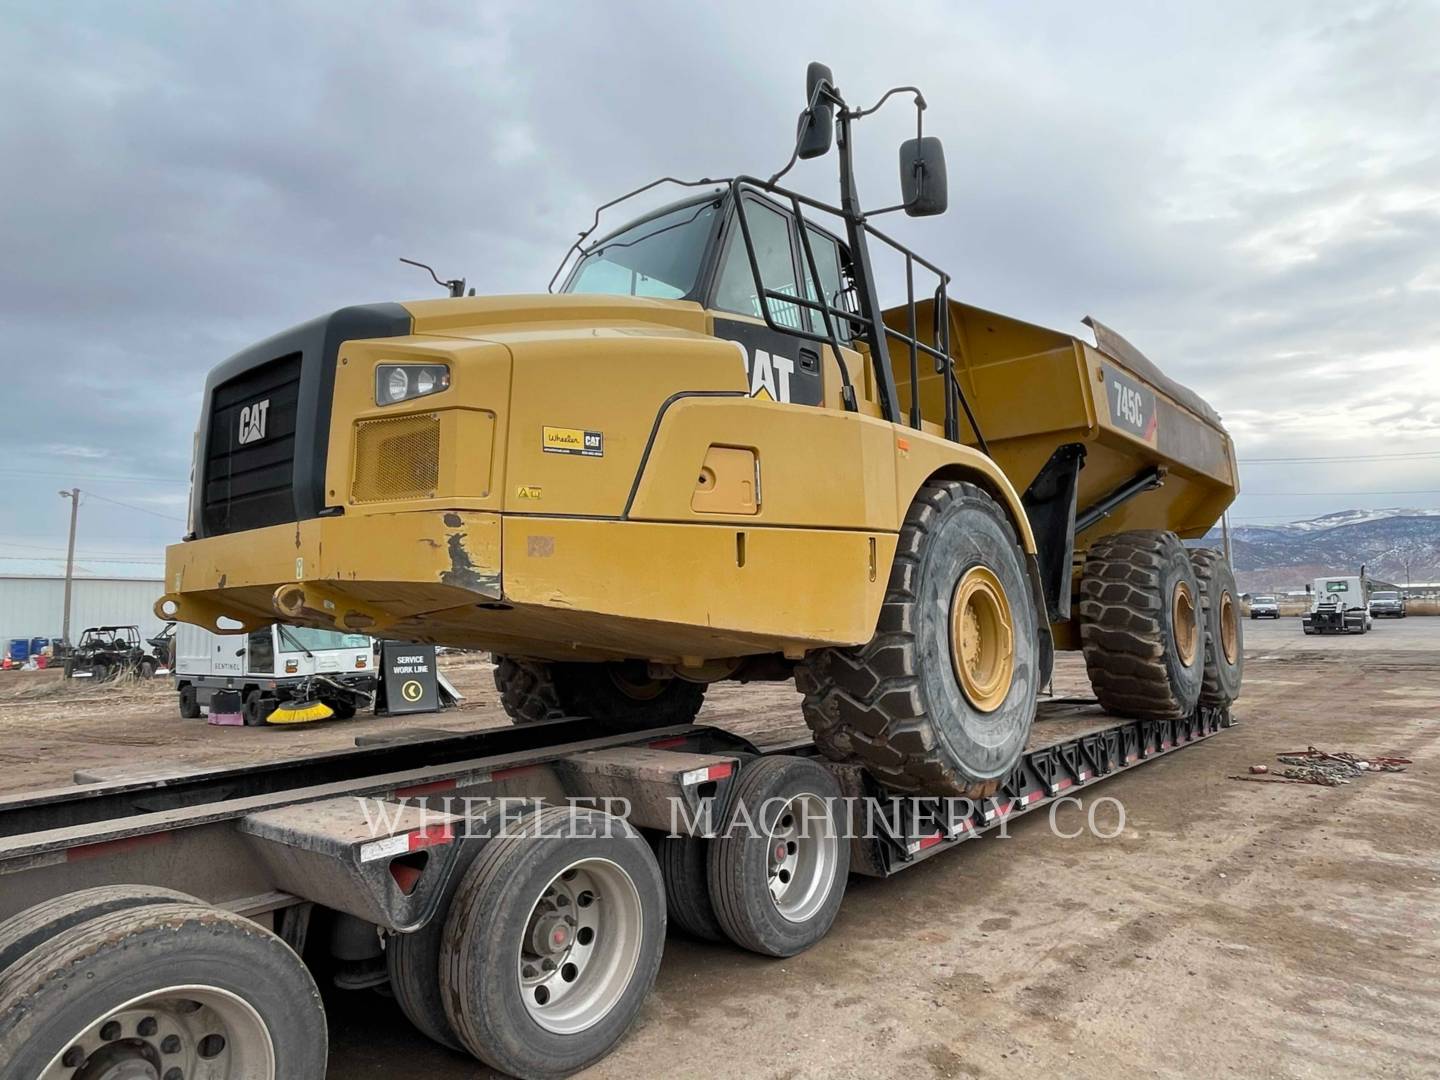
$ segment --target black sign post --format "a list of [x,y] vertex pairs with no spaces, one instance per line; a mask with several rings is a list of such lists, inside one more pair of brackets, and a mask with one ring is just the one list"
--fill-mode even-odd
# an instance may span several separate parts
[[439,711],[440,705],[436,674],[435,646],[385,641],[381,649],[382,689],[385,713],[392,715]]

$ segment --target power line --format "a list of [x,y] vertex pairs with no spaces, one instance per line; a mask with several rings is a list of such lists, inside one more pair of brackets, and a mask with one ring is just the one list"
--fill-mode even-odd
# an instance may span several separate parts
[[1406,489],[1408,490],[1370,491],[1323,491],[1257,492],[1241,491],[1239,497],[1251,496],[1256,497],[1308,497],[1312,496],[1337,498],[1423,494],[1440,494],[1440,489]]
[[83,494],[88,497],[100,499],[101,501],[165,520],[185,525],[185,520],[163,514],[104,496],[86,489]]
[[1431,458],[1440,457],[1440,451],[1426,451],[1387,454],[1326,455],[1261,458],[1237,458],[1239,464],[1289,464],[1312,463],[1335,463],[1353,461],[1370,461]]
[[189,482],[153,477],[134,475],[106,474],[86,474],[82,472],[67,472],[0,467],[0,474],[28,477],[56,478],[81,482],[96,481],[139,482],[172,486],[190,487]]

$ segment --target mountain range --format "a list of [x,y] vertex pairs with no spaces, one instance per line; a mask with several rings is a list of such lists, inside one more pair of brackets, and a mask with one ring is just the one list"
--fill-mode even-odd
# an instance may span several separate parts
[[[1340,511],[1305,520],[1273,526],[1241,525],[1231,527],[1232,554],[1237,583],[1242,591],[1274,591],[1301,587],[1315,577],[1331,574],[1357,574],[1363,564],[1369,577],[1397,584],[1440,581],[1440,509],[1390,508]],[[1201,543],[1219,548],[1224,545],[1218,526]]]

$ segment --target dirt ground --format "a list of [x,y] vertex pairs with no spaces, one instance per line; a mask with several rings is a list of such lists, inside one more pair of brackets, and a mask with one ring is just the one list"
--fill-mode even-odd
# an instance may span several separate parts
[[[1440,768],[1440,618],[1384,622],[1365,637],[1303,637],[1295,619],[1247,624],[1247,672],[1238,728],[1081,793],[1123,802],[1126,826],[1113,840],[1091,835],[1073,806],[1057,814],[1058,836],[1042,813],[1016,821],[1008,836],[977,839],[886,882],[854,877],[830,937],[802,956],[780,962],[672,936],[655,992],[628,1038],[587,1077],[703,1075],[719,1078],[1117,1076],[1440,1076]],[[0,677],[0,793],[66,783],[75,768],[134,760],[157,765],[237,764],[347,745],[358,732],[408,724],[466,729],[501,723],[488,667],[477,659],[453,658],[446,668],[470,700],[441,719],[361,720],[290,730],[216,728],[180,719],[164,686],[72,689],[23,672]],[[460,1080],[491,1075],[476,1063],[429,1044],[378,994],[332,994],[332,1078],[406,1077]],[[1340,788],[1238,782],[1228,776],[1308,745],[1415,759],[1406,773],[1369,775]],[[797,697],[789,687],[714,688],[701,718],[769,742],[801,729]],[[1063,657],[1057,691],[1082,692],[1083,670]],[[1107,833],[1115,820],[1110,804],[1096,822]]]

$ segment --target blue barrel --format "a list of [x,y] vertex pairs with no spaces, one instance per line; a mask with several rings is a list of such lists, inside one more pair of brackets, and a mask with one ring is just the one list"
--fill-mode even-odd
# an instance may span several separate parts
[[17,663],[21,663],[28,659],[30,652],[30,638],[17,638],[10,641],[7,650],[11,660]]
[[29,649],[31,655],[40,655],[51,643],[51,639],[40,637],[30,638]]

